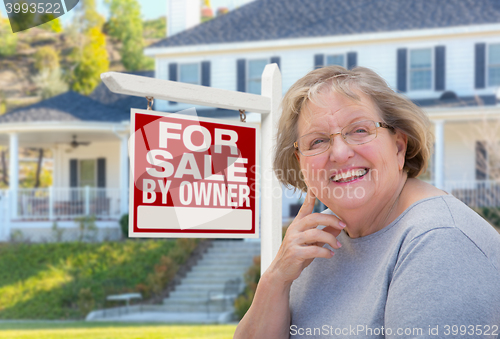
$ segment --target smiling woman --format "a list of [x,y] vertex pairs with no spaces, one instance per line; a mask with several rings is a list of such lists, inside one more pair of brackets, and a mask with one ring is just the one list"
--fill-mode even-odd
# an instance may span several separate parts
[[[454,197],[416,178],[427,166],[433,140],[427,116],[410,101],[392,91],[381,77],[369,69],[360,67],[349,70],[339,66],[331,66],[312,71],[293,85],[282,100],[283,111],[277,131],[277,145],[274,166],[277,177],[284,184],[307,192],[305,201],[295,220],[290,225],[276,257],[262,276],[251,307],[236,329],[235,338],[273,338],[360,337],[422,337],[446,335],[446,326],[488,325],[498,335],[500,292],[497,282],[500,277],[500,235],[478,215]],[[316,197],[328,208],[322,213],[312,213]]]

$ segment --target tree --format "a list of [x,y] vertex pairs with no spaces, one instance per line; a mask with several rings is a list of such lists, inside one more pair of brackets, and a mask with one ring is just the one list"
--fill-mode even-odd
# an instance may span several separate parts
[[122,63],[127,70],[138,70],[146,68],[151,68],[151,62],[143,54],[144,43],[143,36],[143,25],[141,17],[140,6],[137,0],[106,0],[110,10],[110,18],[107,26],[109,35],[119,40],[122,44],[120,52]]
[[73,78],[72,89],[75,91],[88,96],[100,82],[100,74],[107,71],[109,68],[108,54],[105,47],[106,43],[104,34],[96,27],[90,29],[86,34],[87,41],[84,46],[79,57],[79,61],[73,73]]
[[95,0],[84,0],[79,3],[77,10],[74,30],[79,31],[78,40],[78,47],[73,50],[71,57],[74,63],[71,78],[71,87],[73,90],[86,95],[90,94],[93,90],[100,82],[100,74],[109,70],[109,63],[105,37],[101,30],[105,19],[95,10]]
[[61,68],[58,67],[54,69],[44,69],[38,74],[33,77],[33,81],[39,90],[39,94],[44,100],[49,98],[65,92],[68,90],[68,85],[65,81],[62,73]]
[[3,18],[0,11],[0,56],[11,56],[15,54],[17,49],[17,35],[13,33],[10,27],[9,21],[7,18]]

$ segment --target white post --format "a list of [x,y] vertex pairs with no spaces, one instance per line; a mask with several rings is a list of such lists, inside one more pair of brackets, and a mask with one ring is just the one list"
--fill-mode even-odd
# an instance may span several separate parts
[[282,189],[273,171],[273,157],[275,149],[275,137],[278,121],[281,114],[281,110],[280,106],[282,94],[282,87],[281,74],[276,64],[271,64],[266,66],[262,76],[262,96],[271,98],[271,109],[269,114],[263,114],[261,119],[262,141],[261,150],[262,157],[261,202],[261,275],[265,272],[275,257],[281,244],[282,236],[282,203],[281,199]]
[[54,190],[53,186],[51,186],[48,188],[49,198],[49,220],[53,220],[54,218]]
[[440,189],[444,189],[444,128],[444,120],[434,120],[435,128],[435,152],[434,175],[435,181],[434,186]]
[[90,207],[89,209],[90,201],[90,188],[89,186],[85,186],[85,215],[87,215],[87,217],[90,213]]
[[14,132],[10,134],[9,147],[9,184],[11,207],[11,215],[12,219],[17,219],[18,215],[18,190],[19,182],[18,184],[19,177],[19,173],[18,152],[19,154],[18,134]]
[[128,137],[125,135],[121,135],[120,154],[120,215],[126,214],[128,211],[128,198],[129,190],[128,183],[129,179],[128,166]]

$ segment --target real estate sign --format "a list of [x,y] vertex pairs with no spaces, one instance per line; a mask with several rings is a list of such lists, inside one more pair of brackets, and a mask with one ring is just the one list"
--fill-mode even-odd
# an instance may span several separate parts
[[167,237],[230,238],[258,238],[258,144],[260,139],[258,126],[247,123],[224,121],[188,115],[132,109],[131,114],[132,137],[129,146],[131,162],[129,233],[130,237]]

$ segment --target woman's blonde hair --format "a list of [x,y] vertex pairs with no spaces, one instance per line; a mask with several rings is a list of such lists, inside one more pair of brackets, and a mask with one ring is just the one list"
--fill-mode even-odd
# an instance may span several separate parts
[[378,109],[382,121],[395,129],[399,130],[407,136],[407,146],[404,169],[408,172],[408,178],[416,177],[426,170],[433,143],[433,137],[430,127],[430,121],[423,111],[411,101],[403,96],[394,92],[380,76],[368,68],[358,67],[348,70],[340,66],[328,66],[311,71],[296,82],[286,93],[282,102],[282,114],[279,120],[275,153],[273,166],[276,176],[284,185],[306,191],[307,187],[301,175],[300,166],[295,154],[294,142],[298,139],[297,126],[299,115],[307,106],[309,102],[316,102],[319,93],[336,92],[356,101],[362,100],[356,92],[357,91],[364,94],[371,98]]

